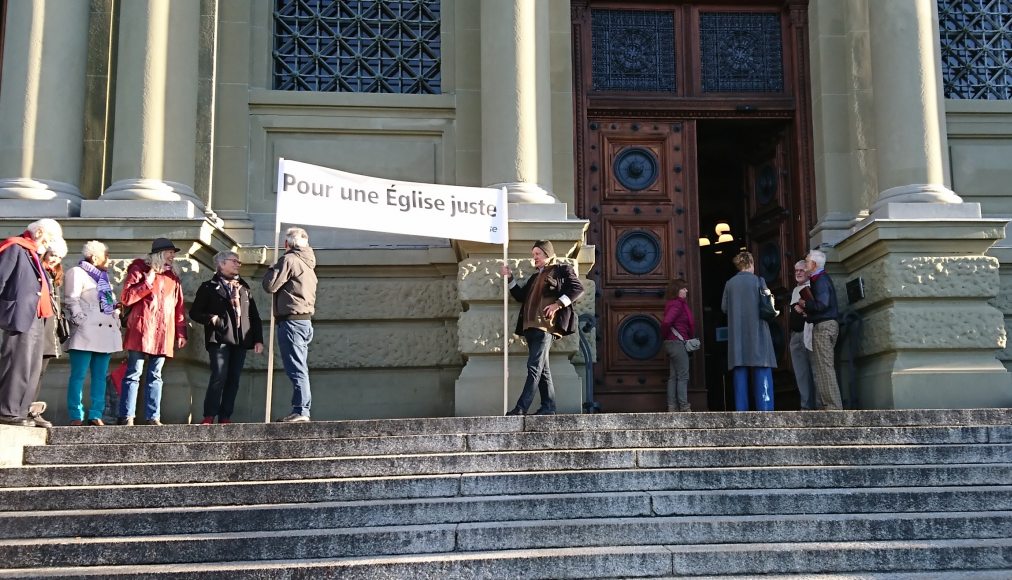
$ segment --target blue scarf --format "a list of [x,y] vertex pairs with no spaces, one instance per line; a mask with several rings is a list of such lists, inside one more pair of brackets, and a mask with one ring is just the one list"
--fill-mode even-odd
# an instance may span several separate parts
[[97,267],[85,260],[81,260],[78,265],[96,282],[99,301],[101,312],[105,314],[112,314],[115,309],[115,298],[109,280],[107,271]]

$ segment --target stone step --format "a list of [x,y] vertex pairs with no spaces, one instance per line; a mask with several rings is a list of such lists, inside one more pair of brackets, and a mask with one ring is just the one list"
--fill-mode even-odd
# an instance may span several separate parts
[[13,469],[0,469],[0,488],[84,485],[116,485],[184,483],[349,477],[371,477],[401,475],[432,475],[462,473],[648,468],[693,467],[728,467],[818,465],[876,465],[970,463],[1012,463],[1012,444],[975,444],[971,445],[929,445],[809,447],[756,447],[574,450],[367,456],[338,458],[284,459],[216,462],[145,463],[67,466],[29,466]]
[[301,578],[339,577],[344,580],[404,578],[438,578],[442,579],[501,578],[549,579],[578,578],[685,577],[774,574],[804,578],[837,577],[886,578],[880,574],[902,573],[894,578],[927,573],[929,578],[946,578],[950,570],[955,578],[991,578],[1012,570],[1012,540],[972,540],[853,542],[767,544],[721,544],[694,546],[620,546],[397,556],[315,560],[255,561],[142,566],[138,565],[54,568],[43,567],[0,570],[0,578],[102,578],[107,579],[150,578],[181,580],[202,580],[226,577],[263,580]]
[[0,513],[0,538],[108,537],[165,534],[245,532],[260,530],[311,529],[536,520],[667,516],[829,514],[919,512],[928,506],[935,512],[1012,511],[1012,486],[984,486],[968,488],[783,489],[779,490],[618,492],[604,493],[527,495],[296,503],[178,508],[85,509]]
[[517,522],[490,522],[441,525],[410,525],[300,530],[296,529],[245,532],[90,538],[0,539],[0,567],[21,568],[53,566],[102,566],[254,560],[325,558],[461,552],[492,552],[504,546],[525,550],[658,544],[694,547],[710,544],[745,544],[758,538],[777,544],[811,542],[945,541],[1003,539],[1012,525],[1012,512],[962,512],[952,513],[747,516],[598,518],[581,520],[537,520]]
[[742,412],[607,414],[516,417],[461,417],[349,421],[316,421],[298,424],[256,423],[202,426],[196,425],[179,425],[120,427],[56,427],[48,431],[50,444],[103,443],[119,444],[149,442],[199,441],[234,441],[280,439],[330,439],[344,437],[406,436],[428,434],[498,433],[526,431],[574,431],[689,429],[858,427],[944,426],[1012,425],[1012,409],[967,409],[963,410],[888,410],[882,411],[776,412],[772,413]]
[[628,448],[714,447],[864,445],[1012,443],[1012,425],[964,427],[886,427],[782,429],[708,429],[674,430],[527,432],[472,434],[441,434],[381,437],[353,437],[333,439],[315,439],[209,442],[200,441],[136,444],[84,444],[35,446],[24,448],[25,465],[77,465],[156,462],[223,461],[240,461],[265,459],[322,458],[372,455],[454,453],[469,451],[483,452]]
[[626,517],[651,515],[651,496],[642,492],[599,494],[601,493],[407,499],[225,506],[208,506],[185,508],[89,509],[0,513],[0,538],[110,537],[164,534],[246,532],[261,530],[297,530],[520,520],[569,519],[591,517]]
[[138,508],[153,506],[189,507],[270,504],[282,499],[287,502],[314,502],[513,495],[520,489],[526,494],[614,493],[640,491],[661,491],[736,490],[760,494],[782,489],[883,488],[926,488],[964,486],[1004,486],[1012,482],[1012,463],[990,464],[838,466],[814,468],[810,466],[739,469],[687,468],[673,469],[621,469],[601,471],[577,470],[571,471],[457,474],[433,476],[405,476],[362,478],[332,478],[262,481],[239,480],[200,484],[81,485],[0,489],[0,512],[48,510]]

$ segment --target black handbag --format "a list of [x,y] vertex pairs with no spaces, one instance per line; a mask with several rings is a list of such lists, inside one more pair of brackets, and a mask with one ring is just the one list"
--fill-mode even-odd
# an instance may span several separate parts
[[55,315],[56,333],[58,339],[61,344],[66,343],[69,339],[71,334],[69,321],[63,316],[62,312],[57,311]]
[[775,319],[780,313],[775,306],[775,299],[771,292],[761,281],[758,289],[759,299],[759,314],[761,319],[768,321]]

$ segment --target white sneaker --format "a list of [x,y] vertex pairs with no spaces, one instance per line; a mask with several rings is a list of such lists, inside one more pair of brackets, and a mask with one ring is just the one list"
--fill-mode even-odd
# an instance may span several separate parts
[[309,422],[311,417],[293,413],[277,420],[279,422],[288,423]]

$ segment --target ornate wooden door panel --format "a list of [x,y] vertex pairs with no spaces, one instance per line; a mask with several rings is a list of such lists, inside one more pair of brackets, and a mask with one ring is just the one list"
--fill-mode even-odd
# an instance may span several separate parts
[[686,144],[692,142],[692,122],[672,121],[667,122],[601,118],[590,120],[585,174],[591,223],[590,241],[597,246],[599,256],[592,274],[598,285],[597,306],[600,340],[599,358],[595,368],[595,396],[604,411],[663,410],[668,368],[660,325],[668,282],[693,270],[689,262],[696,258],[691,245],[695,240],[694,197],[686,169],[695,163]]

